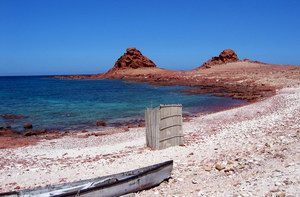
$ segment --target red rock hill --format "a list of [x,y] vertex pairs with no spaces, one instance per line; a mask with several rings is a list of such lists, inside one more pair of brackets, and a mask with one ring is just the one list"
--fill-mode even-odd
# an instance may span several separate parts
[[135,48],[128,48],[124,54],[116,61],[113,67],[109,72],[126,69],[130,68],[135,69],[139,68],[152,67],[156,67],[155,63],[143,55],[140,51]]
[[219,56],[213,57],[209,60],[203,64],[199,67],[197,68],[210,68],[212,66],[226,63],[235,62],[239,61],[237,54],[231,49],[226,49],[220,53]]

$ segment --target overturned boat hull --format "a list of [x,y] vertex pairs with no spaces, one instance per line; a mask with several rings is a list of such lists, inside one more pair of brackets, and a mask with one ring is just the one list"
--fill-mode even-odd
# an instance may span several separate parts
[[14,192],[4,193],[0,194],[0,197],[27,197],[31,196],[44,197],[61,197],[72,196],[95,197],[109,197],[118,196],[139,191],[151,188],[158,185],[163,181],[169,179],[171,176],[171,172],[173,168],[173,161],[171,160],[165,162],[130,171],[118,174],[75,182],[50,186],[43,188],[38,188]]

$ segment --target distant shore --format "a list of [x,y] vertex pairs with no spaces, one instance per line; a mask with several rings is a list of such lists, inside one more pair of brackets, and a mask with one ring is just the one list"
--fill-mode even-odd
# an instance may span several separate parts
[[86,76],[77,75],[65,76],[53,76],[58,79],[80,80],[115,79],[121,79],[129,81],[147,83],[155,85],[174,85],[191,86],[190,90],[181,91],[184,93],[191,94],[211,94],[217,96],[222,96],[254,102],[267,98],[275,94],[278,89],[299,84],[298,77],[300,74],[300,66],[277,65],[248,61],[238,61],[236,62],[228,63],[212,67],[189,71],[180,71],[168,70],[157,68],[145,68],[131,69],[131,68],[119,70],[112,73],[108,73]]

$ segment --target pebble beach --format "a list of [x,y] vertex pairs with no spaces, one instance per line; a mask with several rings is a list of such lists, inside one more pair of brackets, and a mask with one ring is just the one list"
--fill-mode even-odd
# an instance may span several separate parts
[[88,134],[84,133],[50,140],[41,140],[37,144],[16,148],[0,149],[0,192],[4,192],[59,183],[63,183],[97,177],[126,171],[169,160],[174,160],[174,167],[171,179],[152,189],[135,194],[137,196],[291,196],[300,196],[300,172],[300,87],[293,87],[279,90],[276,95],[261,101],[237,108],[192,118],[189,122],[184,122],[183,129],[185,140],[185,146],[172,147],[162,150],[151,150],[145,146],[145,128],[132,128],[126,131],[121,128],[115,130],[109,135],[97,135],[97,131]]

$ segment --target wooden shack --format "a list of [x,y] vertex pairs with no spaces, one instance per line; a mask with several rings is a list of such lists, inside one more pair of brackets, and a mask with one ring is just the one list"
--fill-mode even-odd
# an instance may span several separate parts
[[170,104],[168,105],[161,105],[156,108],[147,108],[145,112],[146,142],[147,146],[153,149],[162,149],[167,148],[171,146],[182,145],[183,143],[182,120],[182,104]]

